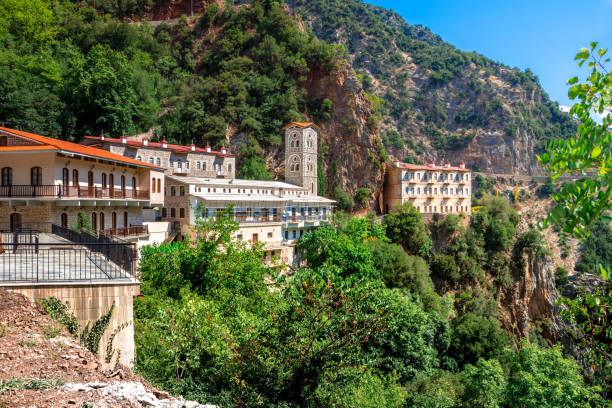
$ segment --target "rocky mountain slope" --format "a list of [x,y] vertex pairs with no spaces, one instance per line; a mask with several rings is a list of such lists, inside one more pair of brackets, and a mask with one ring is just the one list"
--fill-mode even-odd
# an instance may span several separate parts
[[77,407],[120,408],[156,407],[161,408],[216,408],[211,405],[205,406],[194,402],[172,397],[165,392],[154,389],[144,380],[131,372],[129,368],[122,366],[105,372],[92,353],[79,345],[77,340],[70,335],[61,325],[42,314],[40,309],[33,307],[27,298],[20,294],[13,293],[0,288],[0,407],[27,407],[50,408],[73,406]]
[[289,0],[288,4],[303,18],[318,38],[345,46],[351,63],[367,91],[385,100],[380,112],[380,131],[388,151],[400,159],[410,161],[437,160],[466,161],[469,165],[488,172],[511,174],[540,174],[534,155],[552,137],[567,137],[573,133],[574,126],[566,115],[561,113],[539,84],[537,76],[528,70],[524,72],[493,61],[481,55],[458,50],[425,27],[411,25],[395,12],[367,4],[359,0]]

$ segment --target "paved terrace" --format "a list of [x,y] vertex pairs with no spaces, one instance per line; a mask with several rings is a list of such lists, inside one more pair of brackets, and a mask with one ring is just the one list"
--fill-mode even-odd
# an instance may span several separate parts
[[46,233],[40,233],[38,245],[20,243],[16,245],[9,243],[0,244],[0,285],[9,283],[84,282],[109,283],[130,282],[135,279],[130,275],[132,262],[121,262],[130,259],[132,255],[131,248],[120,244],[77,244],[57,235]]

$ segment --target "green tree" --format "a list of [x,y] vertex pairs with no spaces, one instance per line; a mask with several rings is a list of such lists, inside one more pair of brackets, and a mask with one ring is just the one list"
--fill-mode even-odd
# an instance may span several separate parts
[[338,209],[350,212],[354,209],[355,205],[355,201],[354,201],[353,197],[340,186],[336,186],[334,189],[334,198],[336,202]]
[[495,359],[487,360],[480,358],[474,366],[470,364],[466,365],[463,372],[465,387],[463,397],[463,402],[466,406],[478,408],[500,408],[503,404],[507,380],[504,374],[504,370],[499,361]]
[[585,385],[579,368],[574,361],[563,357],[560,347],[556,346],[551,348],[541,348],[523,341],[519,352],[512,355],[509,369],[508,382],[506,389],[505,406],[514,407],[518,406],[527,408],[546,407],[582,407],[597,406],[598,397],[594,391]]
[[394,211],[384,216],[384,222],[387,228],[387,235],[391,241],[401,245],[408,253],[426,258],[430,257],[430,252],[432,248],[432,242],[427,232],[420,213],[411,203],[405,203],[402,205],[398,205]]

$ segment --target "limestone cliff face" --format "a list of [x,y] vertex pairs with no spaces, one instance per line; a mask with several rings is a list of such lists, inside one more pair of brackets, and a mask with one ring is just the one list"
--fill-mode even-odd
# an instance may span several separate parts
[[381,145],[377,130],[370,129],[367,124],[367,120],[373,113],[371,105],[364,93],[358,80],[351,72],[348,67],[343,68],[323,77],[315,73],[311,76],[308,86],[309,99],[314,100],[326,98],[332,101],[333,107],[330,120],[320,123],[321,131],[319,139],[319,145],[322,156],[327,191],[332,193],[334,186],[340,186],[347,191],[354,193],[357,188],[362,187],[368,188],[375,197],[382,187],[384,173],[379,152]]

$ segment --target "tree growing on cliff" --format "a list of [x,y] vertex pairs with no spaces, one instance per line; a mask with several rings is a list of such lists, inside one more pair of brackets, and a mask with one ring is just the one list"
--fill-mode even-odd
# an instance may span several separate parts
[[394,211],[384,216],[384,220],[387,230],[387,235],[391,241],[401,245],[408,253],[426,258],[428,258],[433,245],[431,239],[427,233],[421,214],[412,204],[407,203],[397,205]]

